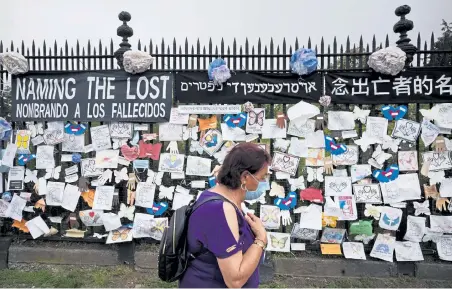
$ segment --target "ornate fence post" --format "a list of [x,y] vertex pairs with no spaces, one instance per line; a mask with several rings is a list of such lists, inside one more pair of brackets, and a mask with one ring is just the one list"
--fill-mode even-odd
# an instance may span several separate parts
[[119,44],[120,48],[114,52],[114,56],[117,60],[117,62],[120,68],[123,68],[123,55],[126,51],[131,50],[131,45],[128,41],[129,37],[133,36],[133,30],[129,25],[128,27],[127,22],[131,20],[131,16],[129,12],[122,11],[118,16],[119,20],[124,22],[123,23],[123,24],[117,28],[117,35],[121,37],[122,37],[122,42]]
[[398,47],[405,52],[407,57],[406,62],[406,67],[408,67],[413,60],[415,52],[416,54],[417,49],[414,45],[410,43],[411,39],[407,37],[407,32],[413,29],[414,26],[412,21],[405,18],[405,15],[409,14],[411,10],[411,7],[407,5],[403,5],[398,7],[395,11],[395,14],[402,18],[394,25],[393,30],[396,33],[400,33],[400,39],[396,42]]

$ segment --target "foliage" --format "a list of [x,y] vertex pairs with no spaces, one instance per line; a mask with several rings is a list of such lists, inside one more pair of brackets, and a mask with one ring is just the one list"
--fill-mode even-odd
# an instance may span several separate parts
[[0,90],[0,116],[6,118],[8,120],[11,114],[11,91],[10,87],[4,87],[3,90]]
[[[432,50],[452,50],[452,22],[448,23],[443,19],[441,26],[442,34],[433,45]],[[452,53],[442,53],[432,54],[428,63],[427,66],[452,66]]]
[[345,50],[343,54],[347,54],[347,56],[341,56],[337,57],[335,63],[330,63],[329,69],[344,69],[363,68],[367,67],[367,57],[364,55],[352,55],[354,54],[358,54],[366,52],[363,50],[361,52],[359,47],[354,46],[353,48]]

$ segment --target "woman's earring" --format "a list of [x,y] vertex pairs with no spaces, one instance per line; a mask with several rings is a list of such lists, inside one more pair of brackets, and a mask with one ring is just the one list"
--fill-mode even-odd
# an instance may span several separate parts
[[242,183],[241,185],[241,189],[244,191],[248,191],[246,187],[245,183]]

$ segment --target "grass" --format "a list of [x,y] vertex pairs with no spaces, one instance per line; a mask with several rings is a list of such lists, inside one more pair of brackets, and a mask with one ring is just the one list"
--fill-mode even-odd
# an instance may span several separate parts
[[85,278],[81,278],[72,272],[65,274],[55,274],[54,272],[46,271],[40,271],[26,272],[15,270],[0,270],[0,285],[2,288],[23,287],[47,287],[76,288],[81,288],[84,284]]
[[[139,272],[128,266],[106,267],[88,267],[82,268],[78,266],[50,266],[41,265],[30,268],[28,267],[23,268],[4,270],[0,270],[0,288],[27,288],[31,287],[50,288],[177,288],[177,283],[167,283],[160,280],[157,276],[155,271]],[[428,287],[450,287],[450,281],[444,281],[422,280],[410,277],[388,278],[338,278],[310,277],[298,278],[287,276],[275,276],[271,282],[265,284],[261,284],[259,288],[361,288],[384,287],[390,288],[413,287],[423,288]]]

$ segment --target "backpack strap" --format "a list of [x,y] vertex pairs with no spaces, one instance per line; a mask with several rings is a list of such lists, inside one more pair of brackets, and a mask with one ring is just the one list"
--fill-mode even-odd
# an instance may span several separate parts
[[[196,201],[193,206],[191,210],[190,215],[197,209],[204,204],[211,201],[218,200],[222,200],[228,202],[232,204],[229,200],[224,197],[220,195],[215,195],[217,196],[212,196],[205,199],[200,202]],[[234,206],[235,208],[235,205]]]
[[[230,201],[226,198],[220,195],[215,195],[217,196],[212,196],[205,199],[200,202],[196,201],[193,206],[190,212],[190,215],[197,209],[206,203],[217,200],[222,200],[227,202],[231,204],[236,208],[236,206]],[[203,254],[205,254],[208,250],[203,245],[201,249],[201,250],[195,253],[189,255],[190,260],[192,260],[198,257]]]

